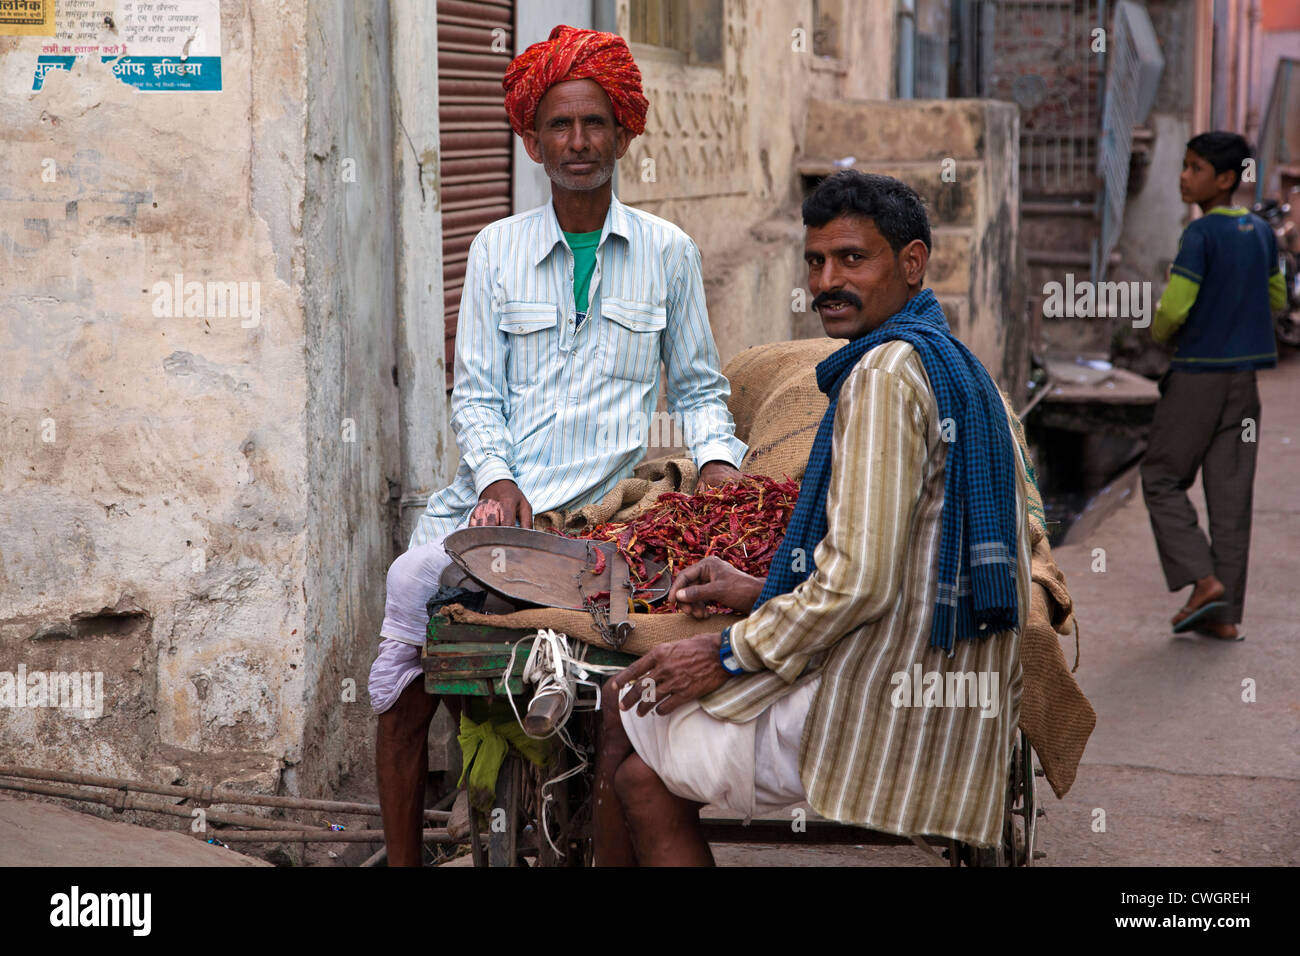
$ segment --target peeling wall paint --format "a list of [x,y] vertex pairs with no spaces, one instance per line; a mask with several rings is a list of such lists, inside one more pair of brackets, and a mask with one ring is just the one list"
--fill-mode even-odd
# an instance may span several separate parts
[[[306,184],[307,4],[302,0],[222,4],[223,91],[203,94],[140,94],[92,58],[48,74],[39,93],[10,94],[31,71],[31,60],[15,43],[0,43],[0,88],[6,90],[6,146],[0,155],[0,671],[14,665],[104,673],[105,716],[77,721],[55,712],[0,708],[0,749],[13,762],[161,780],[239,781],[255,789],[318,788],[330,772],[318,765],[307,779],[285,780],[321,727],[312,712],[321,647],[352,640],[337,633],[309,640],[313,583],[333,602],[311,554],[338,555],[334,540],[311,537],[323,501],[313,482],[304,282],[308,265],[302,225]],[[256,283],[260,310],[255,325],[234,316],[157,309],[154,286],[178,275],[197,283]]]

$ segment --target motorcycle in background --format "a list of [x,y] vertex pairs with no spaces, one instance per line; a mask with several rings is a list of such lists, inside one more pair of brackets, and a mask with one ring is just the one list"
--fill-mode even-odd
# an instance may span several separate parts
[[[1267,222],[1275,233],[1279,255],[1279,265],[1287,287],[1287,303],[1282,311],[1274,313],[1275,335],[1280,342],[1289,346],[1300,348],[1300,230],[1289,217],[1292,202],[1269,198],[1253,205],[1253,211]],[[1287,196],[1300,202],[1300,187],[1292,187]]]

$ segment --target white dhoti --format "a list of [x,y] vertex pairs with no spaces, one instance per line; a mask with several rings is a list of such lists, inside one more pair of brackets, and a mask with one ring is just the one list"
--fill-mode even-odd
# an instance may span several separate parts
[[426,605],[439,588],[442,575],[451,562],[440,540],[409,549],[398,557],[388,569],[385,613],[378,652],[369,676],[368,688],[372,709],[377,714],[388,710],[410,683],[422,674],[420,651],[424,644],[429,617]]
[[805,683],[747,723],[735,723],[710,716],[696,700],[667,716],[652,712],[644,717],[637,716],[635,707],[620,714],[622,722],[635,751],[675,795],[736,814],[747,820],[806,800],[798,766],[803,727],[821,678],[815,678]]

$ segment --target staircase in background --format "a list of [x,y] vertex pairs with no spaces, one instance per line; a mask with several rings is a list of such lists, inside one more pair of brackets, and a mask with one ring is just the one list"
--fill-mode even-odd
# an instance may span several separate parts
[[[1122,0],[1109,18],[1106,0],[995,0],[993,68],[989,77],[989,95],[1020,105],[1021,246],[1025,254],[1028,321],[1031,341],[1042,354],[1109,356],[1112,324],[1109,319],[1047,318],[1043,314],[1044,288],[1050,282],[1104,281],[1109,267],[1119,262],[1115,248],[1122,226],[1129,165],[1150,147],[1150,131],[1135,127],[1149,112],[1163,63],[1144,7]],[[1096,50],[1096,30],[1106,24],[1105,51]]]

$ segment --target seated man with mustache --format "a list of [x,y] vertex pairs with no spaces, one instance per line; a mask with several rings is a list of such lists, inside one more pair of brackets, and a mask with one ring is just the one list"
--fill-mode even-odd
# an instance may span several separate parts
[[[699,810],[706,804],[749,818],[806,800],[824,818],[901,835],[936,835],[986,847],[1000,842],[1007,772],[1022,688],[1019,647],[1030,595],[1030,549],[1024,465],[999,391],[980,362],[952,335],[933,292],[922,287],[930,250],[930,230],[922,201],[909,186],[886,177],[845,170],[824,180],[803,205],[809,287],[829,337],[850,340],[817,367],[818,383],[831,399],[812,449],[794,513],[766,580],[754,578],[713,557],[688,568],[672,583],[676,604],[703,618],[712,602],[750,613],[722,631],[658,646],[605,684],[595,810],[596,862],[600,865],[710,865],[714,860],[699,827]],[[899,693],[898,674],[936,674],[939,691],[963,674],[998,690],[992,708],[963,694]]]

